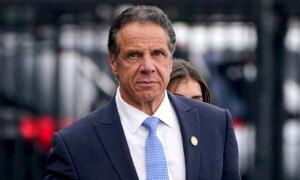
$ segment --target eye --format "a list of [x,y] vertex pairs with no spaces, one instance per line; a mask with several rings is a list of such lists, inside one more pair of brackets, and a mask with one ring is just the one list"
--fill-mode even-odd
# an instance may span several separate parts
[[193,96],[192,99],[200,101],[203,101],[203,97],[201,96]]
[[151,53],[152,57],[157,58],[159,58],[165,56],[165,53],[163,51],[159,50],[155,50]]
[[138,54],[136,53],[130,53],[126,56],[129,58],[137,58],[138,56]]
[[138,52],[132,51],[134,52],[129,52],[126,57],[129,59],[136,59],[140,57],[142,55],[140,54],[142,53]]

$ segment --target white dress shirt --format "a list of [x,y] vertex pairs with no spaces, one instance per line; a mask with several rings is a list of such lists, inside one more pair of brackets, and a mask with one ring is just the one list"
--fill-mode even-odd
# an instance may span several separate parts
[[[175,112],[170,102],[165,90],[165,95],[163,100],[161,104],[157,110],[152,116],[158,117],[161,121],[158,126],[156,133],[161,142],[162,143],[167,161],[169,178],[171,180],[184,180],[186,172],[185,171],[185,160],[182,139],[179,123]],[[127,141],[132,159],[137,173],[140,180],[146,180],[145,148],[145,144],[146,138],[148,134],[148,130],[142,126],[143,121],[150,116],[130,105],[123,100],[120,94],[119,87],[116,94],[116,103],[121,122]]]

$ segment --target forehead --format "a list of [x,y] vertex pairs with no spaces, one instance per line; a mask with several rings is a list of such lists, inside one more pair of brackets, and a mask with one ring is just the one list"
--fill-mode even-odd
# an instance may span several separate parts
[[155,24],[149,23],[144,23],[134,22],[124,26],[120,31],[119,33],[119,37],[118,39],[120,47],[124,46],[124,45],[128,46],[151,45],[149,44],[165,46],[167,47],[168,41],[168,35],[166,31],[160,26]]
[[202,93],[201,88],[199,82],[196,81],[196,80],[189,78],[185,78],[181,80],[180,79],[177,85],[176,91],[180,91],[194,94],[195,93],[200,93],[200,94]]

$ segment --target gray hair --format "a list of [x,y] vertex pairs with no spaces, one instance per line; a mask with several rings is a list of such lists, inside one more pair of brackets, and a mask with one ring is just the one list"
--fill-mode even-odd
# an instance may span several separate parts
[[129,8],[125,10],[119,15],[113,21],[109,32],[108,45],[109,52],[115,55],[118,55],[120,50],[119,48],[118,41],[118,34],[122,27],[133,22],[148,23],[152,23],[160,26],[167,32],[169,37],[168,42],[168,47],[172,55],[174,53],[175,49],[176,36],[170,20],[169,20],[167,16],[162,10],[155,6],[148,6],[142,5],[140,6],[134,6]]

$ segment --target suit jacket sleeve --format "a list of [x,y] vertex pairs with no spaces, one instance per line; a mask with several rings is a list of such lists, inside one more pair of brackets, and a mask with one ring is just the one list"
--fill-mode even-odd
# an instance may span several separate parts
[[232,119],[230,114],[228,110],[226,110],[226,135],[225,142],[223,171],[222,176],[222,180],[240,180],[240,177],[238,163],[238,149],[237,142],[232,124]]
[[46,164],[46,170],[44,178],[44,180],[73,180],[78,179],[76,176],[76,172],[70,156],[68,152],[67,148],[64,143],[63,138],[59,133],[54,134],[52,150],[51,148]]

